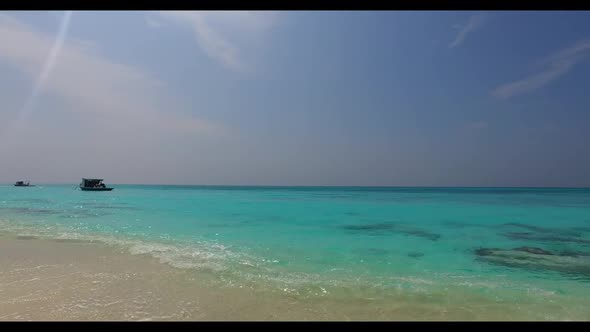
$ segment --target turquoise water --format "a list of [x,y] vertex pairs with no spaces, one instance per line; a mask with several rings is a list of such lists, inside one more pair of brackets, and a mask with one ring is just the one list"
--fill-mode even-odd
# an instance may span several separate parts
[[[24,189],[6,185],[0,187],[0,219],[4,233],[57,238],[94,239],[123,246],[134,254],[148,254],[176,267],[211,273],[228,285],[246,285],[310,297],[334,295],[365,298],[390,297],[394,294],[443,294],[450,289],[502,301],[539,301],[573,299],[584,301],[590,294],[590,227],[590,189],[464,188],[240,187],[116,185],[113,192],[82,192],[73,185],[43,185]],[[535,264],[535,258],[519,258],[495,263],[478,256],[476,250],[482,248],[514,249],[523,246],[539,248],[556,254],[567,253],[559,262]]]

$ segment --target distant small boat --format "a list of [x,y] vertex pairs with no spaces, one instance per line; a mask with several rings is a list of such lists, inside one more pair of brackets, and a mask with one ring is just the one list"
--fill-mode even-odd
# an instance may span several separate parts
[[35,185],[31,185],[29,181],[17,181],[14,185],[14,186],[19,187],[32,187]]
[[110,187],[106,187],[104,183],[103,184],[103,179],[89,179],[83,178],[81,183],[80,184],[80,189],[84,191],[110,191],[114,189]]

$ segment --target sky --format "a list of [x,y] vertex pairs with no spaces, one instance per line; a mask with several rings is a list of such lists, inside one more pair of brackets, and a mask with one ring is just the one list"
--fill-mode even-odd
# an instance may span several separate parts
[[108,183],[239,185],[393,186],[590,186],[590,12],[351,11],[235,12],[146,11],[16,12],[0,12],[0,183],[27,179],[34,183],[78,183],[82,177],[101,177]]

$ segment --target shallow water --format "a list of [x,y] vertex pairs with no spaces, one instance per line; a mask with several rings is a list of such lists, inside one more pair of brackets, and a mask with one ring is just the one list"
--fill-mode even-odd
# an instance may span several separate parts
[[[367,306],[364,301],[421,303],[445,311],[466,307],[465,320],[492,305],[505,306],[530,314],[533,309],[535,319],[587,319],[590,306],[590,275],[585,254],[590,255],[590,189],[464,188],[359,188],[152,186],[117,185],[113,192],[81,192],[73,186],[52,185],[24,188],[0,185],[0,217],[3,233],[19,236],[22,241],[46,238],[62,241],[97,241],[121,247],[133,254],[147,254],[177,268],[212,274],[220,287],[251,287],[260,291],[293,296],[311,301],[338,301]],[[558,255],[566,253],[567,257],[534,264],[520,260],[487,259],[476,254],[476,250],[482,248],[514,249],[520,247],[536,247]]]

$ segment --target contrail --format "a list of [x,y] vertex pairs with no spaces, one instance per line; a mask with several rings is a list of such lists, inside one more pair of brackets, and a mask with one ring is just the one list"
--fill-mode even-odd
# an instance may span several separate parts
[[57,57],[59,54],[67,36],[67,32],[73,12],[71,11],[66,11],[62,18],[57,36],[42,70],[35,83],[29,97],[26,101],[19,113],[19,118],[18,122],[24,121],[31,112],[35,101],[40,93],[56,62]]

